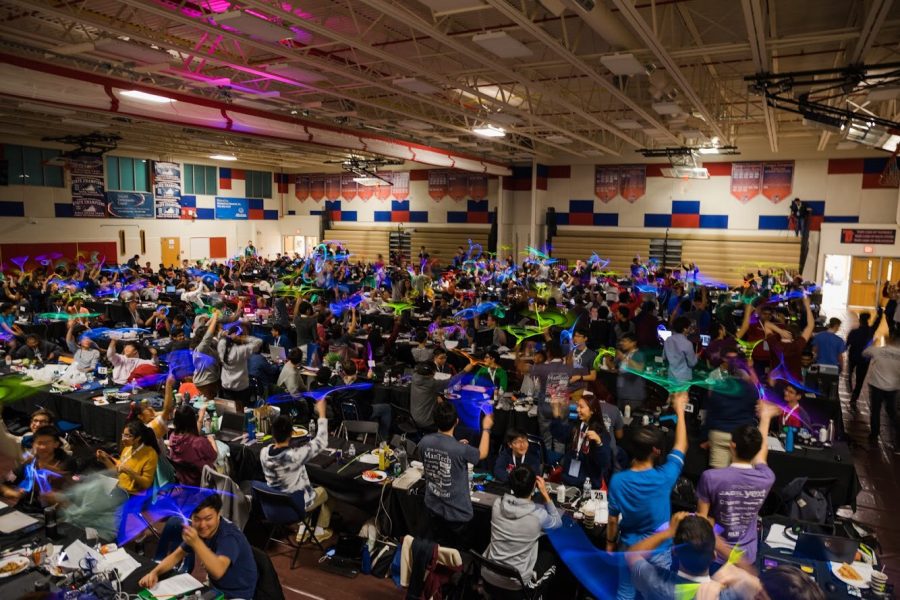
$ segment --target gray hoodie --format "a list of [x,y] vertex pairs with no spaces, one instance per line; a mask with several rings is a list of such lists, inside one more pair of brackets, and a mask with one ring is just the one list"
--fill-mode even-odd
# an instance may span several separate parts
[[433,427],[433,413],[438,394],[447,387],[449,380],[437,380],[431,375],[426,376],[415,372],[412,377],[410,392],[410,407],[411,415],[416,425],[420,428]]
[[[538,542],[543,530],[554,529],[562,525],[561,516],[553,503],[537,504],[530,499],[518,498],[508,493],[496,500],[492,508],[491,531],[491,542],[487,551],[487,558],[517,570],[526,582],[534,580],[533,570],[537,561],[538,551]],[[484,569],[482,575],[486,581],[498,587],[509,589],[515,588],[508,579]]]

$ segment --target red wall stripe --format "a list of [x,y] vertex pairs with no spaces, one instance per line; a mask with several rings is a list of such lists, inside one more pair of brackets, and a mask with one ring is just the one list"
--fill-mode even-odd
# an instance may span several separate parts
[[731,176],[732,164],[731,162],[718,162],[714,163],[704,163],[703,166],[707,168],[710,176]]
[[417,169],[415,170],[410,170],[409,175],[410,181],[428,181],[429,169]]
[[829,159],[827,173],[830,174],[850,174],[863,173],[864,167],[864,159]]
[[548,178],[557,178],[566,179],[571,178],[571,166],[567,165],[553,165],[548,167]]

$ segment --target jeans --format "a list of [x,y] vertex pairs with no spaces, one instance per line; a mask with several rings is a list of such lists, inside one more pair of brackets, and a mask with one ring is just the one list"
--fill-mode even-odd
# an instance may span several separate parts
[[372,404],[371,420],[374,420],[378,422],[378,435],[383,440],[387,440],[390,434],[390,431],[392,412],[390,404],[384,403]]
[[883,404],[893,430],[894,443],[900,442],[900,426],[896,412],[896,400],[897,392],[894,390],[883,390],[869,384],[870,398],[870,439],[876,439],[880,436],[881,420],[881,409]]
[[[863,360],[858,362],[854,361],[850,361],[849,365],[847,378],[848,388],[851,393],[851,401],[855,402],[859,398],[869,367],[869,361]],[[855,376],[855,382],[851,381]]]

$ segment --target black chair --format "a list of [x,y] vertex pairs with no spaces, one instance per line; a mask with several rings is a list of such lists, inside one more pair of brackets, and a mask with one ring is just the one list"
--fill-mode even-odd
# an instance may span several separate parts
[[[305,543],[311,542],[324,554],[325,550],[315,535],[315,522],[312,517],[318,514],[318,509],[308,513],[305,509],[305,504],[303,493],[298,491],[291,494],[277,490],[260,481],[253,481],[252,486],[252,493],[260,508],[266,523],[272,527],[264,545],[263,550],[273,541],[276,530],[285,529],[294,524],[303,524],[306,528],[297,542],[291,564],[291,569],[295,568],[300,549]],[[290,541],[274,540],[280,543],[291,546]]]
[[[348,440],[354,439],[363,443],[368,443],[369,434],[373,436],[376,442],[378,441],[378,423],[373,421],[351,420],[344,420],[341,425],[338,431],[338,436],[343,435]],[[360,435],[363,438],[360,440]]]
[[254,593],[253,600],[285,600],[281,583],[270,558],[264,551],[254,547],[251,547],[255,564],[257,568],[258,579]]
[[516,599],[535,600],[537,595],[535,589],[528,586],[523,580],[519,572],[515,569],[487,558],[475,551],[470,551],[470,556],[479,569],[479,575],[486,569],[510,581],[511,589],[498,587],[486,581],[480,576],[482,583],[492,599],[497,600],[511,600]]

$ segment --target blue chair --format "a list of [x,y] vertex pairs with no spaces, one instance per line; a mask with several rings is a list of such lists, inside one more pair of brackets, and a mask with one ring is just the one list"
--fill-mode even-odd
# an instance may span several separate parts
[[[304,544],[312,542],[324,555],[325,549],[315,536],[315,522],[312,518],[318,514],[318,508],[309,513],[305,509],[305,502],[302,492],[287,493],[276,489],[260,481],[252,481],[251,485],[253,497],[258,504],[264,518],[264,522],[271,526],[271,531],[263,547],[264,550],[274,538],[277,529],[301,523],[305,526],[304,534],[297,540],[296,547],[291,563],[291,569],[295,568],[300,549]],[[288,541],[274,540],[287,545],[293,545]]]

